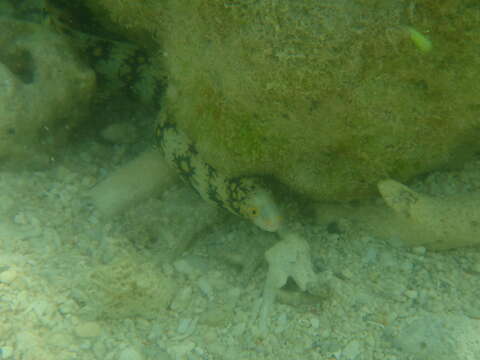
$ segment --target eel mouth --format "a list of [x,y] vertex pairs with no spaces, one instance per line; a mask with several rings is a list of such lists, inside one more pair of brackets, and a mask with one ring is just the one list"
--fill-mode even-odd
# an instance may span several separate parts
[[262,229],[269,232],[277,232],[281,227],[283,223],[283,216],[279,215],[271,218],[267,220],[259,221],[254,221],[255,225],[256,225]]

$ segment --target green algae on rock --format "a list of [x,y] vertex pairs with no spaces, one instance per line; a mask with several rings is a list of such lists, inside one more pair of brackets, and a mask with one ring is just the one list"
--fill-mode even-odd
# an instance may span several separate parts
[[[404,182],[417,175],[439,168],[457,165],[478,149],[479,105],[477,95],[480,91],[478,53],[471,39],[480,36],[476,23],[480,10],[458,0],[442,4],[426,0],[412,7],[393,0],[380,2],[372,0],[357,2],[328,0],[321,3],[304,0],[283,2],[261,1],[227,2],[223,1],[171,0],[131,4],[122,0],[104,0],[90,6],[131,36],[146,46],[154,40],[159,44],[162,56],[154,60],[166,68],[169,88],[164,102],[169,112],[174,113],[179,126],[196,144],[206,161],[230,176],[270,174],[295,191],[317,200],[348,200],[365,197],[375,192],[377,182],[388,177]],[[405,32],[407,26],[422,34],[428,33],[436,47],[427,53],[419,52]]]
[[[439,46],[427,54],[420,54],[399,29],[412,19],[401,3],[390,1],[379,4],[370,0],[359,3],[328,1],[321,4],[306,1],[284,2],[250,1],[225,6],[223,1],[171,1],[166,4],[169,31],[162,34],[170,85],[166,100],[169,111],[174,111],[179,124],[194,140],[207,161],[231,174],[271,174],[294,190],[319,200],[346,200],[363,197],[375,191],[375,183],[388,176],[403,181],[436,168],[453,165],[478,148],[478,116],[474,116],[479,104],[474,95],[480,91],[477,51],[465,39],[468,35],[463,24],[473,21],[471,10],[460,4],[440,9],[427,5],[416,10],[415,19],[421,19],[423,25],[414,25],[418,31],[430,30]],[[448,29],[441,20],[446,10],[452,19]],[[450,36],[452,29],[458,34],[454,39]],[[452,58],[452,54],[463,54],[460,58]]]

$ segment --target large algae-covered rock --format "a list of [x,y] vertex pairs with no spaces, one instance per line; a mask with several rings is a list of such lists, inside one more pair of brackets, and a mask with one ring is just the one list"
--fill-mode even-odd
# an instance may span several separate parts
[[[480,35],[480,28],[471,26],[480,12],[479,8],[469,8],[461,1],[450,1],[448,6],[424,0],[410,8],[398,1],[268,1],[225,2],[221,1],[177,1],[168,2],[171,22],[165,35],[164,44],[171,75],[168,109],[196,141],[201,152],[213,163],[231,173],[269,173],[296,190],[318,199],[351,199],[367,194],[378,179],[388,176],[403,179],[456,161],[468,152],[467,144],[478,139],[479,110],[480,72],[478,52],[468,39]],[[434,49],[424,54],[410,38],[406,23],[429,36]]]
[[[381,1],[373,0],[280,1],[166,0],[162,2],[145,2],[143,7],[134,11],[121,0],[102,0],[99,5],[107,15],[111,11],[110,21],[122,23],[134,33],[150,32],[163,46],[169,82],[165,109],[194,140],[205,159],[228,174],[270,174],[293,189],[314,199],[337,200],[360,198],[374,191],[377,181],[388,176],[403,181],[438,167],[455,165],[478,148],[479,123],[480,59],[473,40],[480,37],[478,22],[480,8],[459,0],[443,2],[424,0],[409,4],[392,0]],[[158,20],[154,21],[146,14],[158,14]]]
[[90,100],[95,88],[95,73],[81,64],[65,39],[40,25],[6,18],[0,18],[0,161],[2,165],[8,162],[17,166],[23,162],[36,166],[48,164],[49,157],[55,155],[59,145],[66,143],[69,134],[88,112]]

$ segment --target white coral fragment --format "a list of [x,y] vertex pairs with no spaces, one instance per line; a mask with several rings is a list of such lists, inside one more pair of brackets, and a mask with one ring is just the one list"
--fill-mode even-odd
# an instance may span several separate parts
[[283,239],[271,248],[265,252],[265,256],[269,266],[264,292],[262,307],[260,311],[260,329],[263,334],[267,329],[267,318],[275,299],[278,290],[285,285],[289,277],[292,278],[302,291],[307,290],[308,286],[315,281],[315,274],[312,266],[310,254],[310,248],[308,242],[296,234],[292,233],[282,234]]

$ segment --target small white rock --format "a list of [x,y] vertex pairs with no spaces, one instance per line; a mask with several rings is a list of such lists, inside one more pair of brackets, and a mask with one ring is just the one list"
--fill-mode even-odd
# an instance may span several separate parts
[[25,225],[29,224],[29,222],[27,216],[22,212],[21,212],[17,214],[13,217],[13,222],[18,225]]
[[85,322],[78,324],[75,328],[75,332],[77,336],[82,337],[96,337],[100,335],[102,331],[101,327],[95,322],[91,321],[87,322]]
[[177,330],[177,333],[182,334],[186,333],[189,329],[192,322],[192,319],[180,319],[179,322]]
[[189,305],[191,301],[192,295],[192,289],[190,286],[186,286],[188,287],[183,288],[177,292],[174,299],[172,300],[171,307],[172,310],[178,310],[188,308]]
[[173,266],[178,272],[185,275],[190,276],[194,274],[195,270],[191,264],[191,263],[187,261],[188,260],[183,258],[174,262]]
[[132,347],[127,347],[120,352],[118,359],[121,360],[143,360],[144,358],[141,353]]
[[426,248],[422,246],[417,246],[418,247],[414,247],[412,250],[413,253],[419,255],[425,255],[426,252]]
[[67,348],[70,346],[74,346],[74,341],[71,336],[67,333],[55,333],[50,336],[49,336],[47,340],[50,345],[58,347]]
[[184,357],[194,349],[196,345],[191,341],[186,340],[188,341],[181,342],[183,343],[176,344],[168,348],[167,350],[170,355],[176,358],[182,358]]
[[342,351],[342,357],[340,358],[347,360],[353,360],[357,358],[361,352],[361,345],[359,341],[355,340],[352,340]]
[[412,300],[417,298],[418,296],[418,291],[414,290],[408,290],[404,292],[405,296]]
[[310,317],[310,321],[312,328],[317,329],[320,327],[320,322],[318,318],[314,317],[312,317],[311,319]]
[[13,347],[9,346],[4,346],[0,348],[0,358],[3,359],[8,359],[12,357],[13,351]]
[[232,336],[237,337],[241,336],[245,331],[246,329],[246,324],[243,322],[241,322],[233,326],[231,332]]
[[472,271],[476,273],[480,273],[480,262],[476,262],[472,267]]
[[214,292],[212,287],[209,281],[209,279],[204,276],[204,277],[199,278],[197,282],[197,285],[201,291],[209,300],[213,300],[214,298]]
[[8,284],[12,283],[17,277],[18,273],[13,269],[9,269],[0,273],[0,282],[2,282]]

